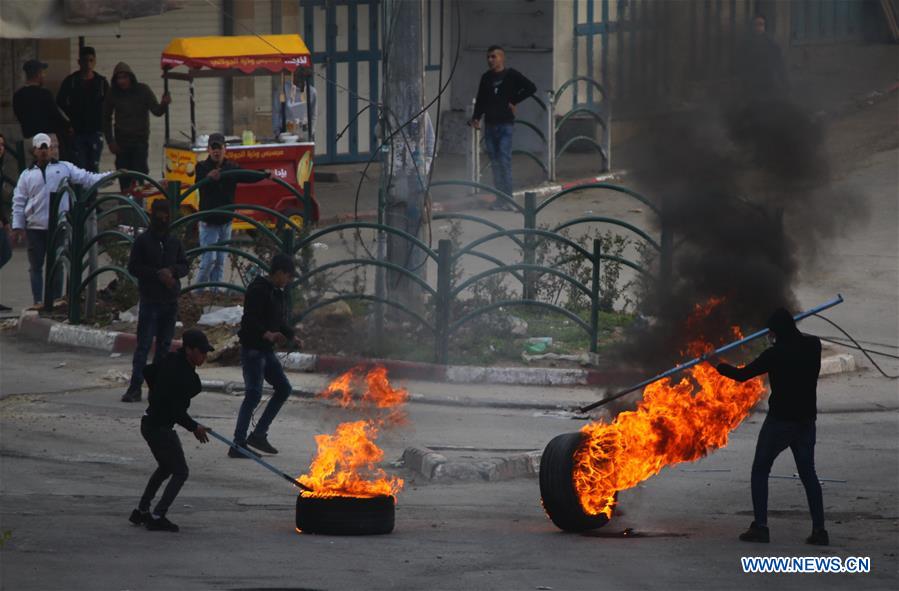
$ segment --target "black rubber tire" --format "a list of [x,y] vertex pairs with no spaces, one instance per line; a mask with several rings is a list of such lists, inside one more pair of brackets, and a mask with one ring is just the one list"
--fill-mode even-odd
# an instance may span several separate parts
[[540,490],[544,510],[556,526],[565,531],[580,532],[604,526],[609,520],[603,513],[595,517],[584,512],[575,491],[572,475],[574,454],[582,442],[583,434],[579,432],[558,435],[548,443],[542,455],[539,474]]
[[303,533],[334,535],[375,535],[392,533],[395,523],[395,499],[391,496],[381,496],[368,498],[354,497],[319,497],[300,494],[297,499],[296,512],[296,528]]

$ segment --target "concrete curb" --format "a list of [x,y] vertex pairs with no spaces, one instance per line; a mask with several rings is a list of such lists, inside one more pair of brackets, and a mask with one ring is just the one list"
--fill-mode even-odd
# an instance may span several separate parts
[[[526,192],[534,192],[539,200],[560,191],[582,185],[613,180],[627,176],[630,171],[622,170],[612,173],[607,173],[597,176],[581,178],[563,183],[559,182],[543,184],[514,191],[512,196],[522,202]],[[432,213],[454,212],[485,207],[493,202],[493,194],[487,193],[483,194],[476,194],[450,200],[432,202]],[[377,220],[377,210],[365,210],[357,212],[349,212],[319,219],[318,225],[324,226],[355,221],[368,221]]]
[[[586,369],[578,368],[448,366],[438,364],[386,359],[348,357],[292,352],[279,355],[285,369],[299,372],[332,374],[339,373],[360,365],[366,366],[381,365],[387,368],[392,378],[442,382],[458,384],[489,384],[555,386],[601,386],[611,384],[626,384],[644,377],[627,370]],[[132,353],[136,346],[136,336],[132,334],[71,325],[39,317],[35,312],[26,312],[19,318],[18,335],[48,343],[121,354]],[[822,376],[855,371],[857,366],[854,356],[847,354],[839,354],[822,359]],[[180,339],[172,342],[171,351],[181,347]]]
[[468,481],[485,481],[492,482],[524,477],[535,477],[539,472],[541,452],[535,451],[472,461],[451,461],[443,455],[425,447],[419,446],[410,446],[405,449],[402,457],[404,467],[417,473],[429,480],[437,482]]

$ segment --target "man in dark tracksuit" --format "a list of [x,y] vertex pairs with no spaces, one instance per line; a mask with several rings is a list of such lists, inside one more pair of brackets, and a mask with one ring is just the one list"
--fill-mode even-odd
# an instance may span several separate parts
[[155,336],[156,340],[154,363],[159,361],[168,352],[173,336],[177,313],[180,284],[179,278],[187,275],[189,270],[183,247],[179,239],[169,232],[169,204],[167,200],[161,199],[154,202],[152,206],[150,228],[135,239],[129,258],[128,271],[137,278],[139,291],[139,306],[136,349],[133,355],[131,381],[128,389],[122,398],[122,402],[137,402],[141,400],[141,385],[143,381],[143,369]]
[[[241,346],[241,361],[245,386],[245,396],[238,415],[233,442],[245,448],[249,446],[266,453],[275,454],[279,452],[267,440],[267,430],[291,392],[292,388],[274,351],[274,345],[283,345],[294,338],[294,333],[287,321],[288,310],[285,289],[295,274],[294,261],[287,255],[279,252],[272,259],[267,277],[257,276],[247,288],[244,301],[244,310],[238,334]],[[247,434],[254,411],[261,400],[263,379],[274,387],[274,392],[255,428],[248,438]],[[232,458],[246,458],[235,448],[231,446],[227,455]]]
[[[116,155],[115,164],[116,168],[148,173],[148,151],[150,130],[149,115],[162,116],[166,111],[171,99],[168,93],[164,93],[160,102],[148,85],[139,82],[128,64],[121,62],[114,68],[111,87],[105,98],[103,109],[103,130],[110,151]],[[121,191],[125,192],[133,182],[130,177],[124,176],[119,178]]]
[[[491,162],[495,188],[511,196],[513,191],[511,163],[512,139],[516,106],[536,92],[536,86],[517,70],[505,67],[505,53],[501,47],[495,45],[488,48],[487,59],[489,70],[482,75],[477,93],[473,116],[470,123],[475,128],[480,128],[480,119],[484,115],[486,125],[484,133],[485,147]],[[511,205],[498,198],[491,209],[512,209]]]
[[[141,421],[141,432],[159,466],[151,476],[137,507],[128,519],[136,525],[144,524],[148,530],[178,532],[178,526],[167,519],[166,513],[188,477],[189,472],[180,440],[173,427],[176,423],[194,434],[195,438],[205,444],[208,440],[206,428],[191,418],[187,412],[192,398],[201,391],[201,380],[194,369],[204,363],[208,352],[214,350],[204,333],[197,329],[190,329],[182,335],[182,348],[165,356],[160,362],[147,367],[144,372],[149,388],[149,405]],[[151,515],[150,504],[166,478],[170,480]]]
[[814,468],[814,449],[816,437],[816,386],[821,363],[821,343],[818,337],[801,334],[788,311],[782,308],[776,310],[768,321],[768,327],[776,337],[775,344],[746,366],[739,368],[723,363],[717,365],[716,369],[721,375],[742,382],[768,372],[771,391],[768,413],[759,434],[751,474],[751,486],[754,515],[754,520],[747,531],[740,535],[741,541],[769,543],[767,520],[768,476],[776,457],[787,447],[791,449],[805,490],[812,519],[812,533],[805,541],[810,544],[828,545],[829,539],[824,523],[822,490]]

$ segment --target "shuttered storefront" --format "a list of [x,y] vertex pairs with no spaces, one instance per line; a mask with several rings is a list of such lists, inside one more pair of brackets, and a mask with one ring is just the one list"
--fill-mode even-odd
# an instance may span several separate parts
[[[172,38],[222,34],[222,16],[219,8],[201,0],[185,2],[183,8],[157,16],[135,19],[122,22],[120,37],[87,37],[84,44],[95,47],[97,54],[97,71],[111,80],[112,71],[118,61],[124,61],[131,67],[139,81],[148,84],[159,99],[164,91],[159,59],[162,51]],[[223,81],[219,79],[203,79],[195,81],[197,135],[223,130]],[[172,138],[184,139],[190,135],[189,95],[187,82],[170,81],[170,90],[173,101],[170,106]],[[164,130],[164,118],[151,116],[151,129],[149,153],[150,176],[162,179]],[[114,169],[114,156],[105,148],[100,170]],[[73,39],[72,55],[77,56],[77,39]]]

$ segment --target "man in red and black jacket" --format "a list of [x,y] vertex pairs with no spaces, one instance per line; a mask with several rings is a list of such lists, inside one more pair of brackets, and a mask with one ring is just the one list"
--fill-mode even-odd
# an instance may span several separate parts
[[[182,348],[165,356],[162,360],[146,367],[144,372],[149,388],[149,405],[141,421],[141,432],[159,466],[151,476],[137,507],[128,519],[136,525],[145,525],[148,530],[177,532],[180,528],[166,518],[166,513],[188,477],[189,472],[180,440],[174,429],[175,423],[193,433],[196,439],[205,444],[208,440],[207,429],[195,421],[188,413],[191,401],[201,390],[201,380],[194,369],[205,362],[207,353],[214,350],[204,333],[197,329],[189,329],[182,336]],[[150,506],[158,490],[166,479],[170,480],[151,515]]]
[[769,543],[769,531],[767,523],[768,478],[770,470],[777,456],[788,447],[792,450],[800,479],[805,489],[812,520],[812,533],[805,541],[811,545],[828,545],[830,539],[825,529],[822,490],[814,468],[814,449],[816,438],[816,388],[821,362],[821,342],[817,337],[801,334],[788,310],[780,308],[768,319],[768,327],[775,336],[776,342],[752,362],[740,369],[722,362],[715,367],[721,375],[742,382],[763,374],[768,373],[771,392],[768,402],[768,413],[759,433],[751,474],[751,485],[754,519],[747,531],[740,535],[740,541]]
[[[295,340],[293,330],[289,324],[286,288],[295,275],[295,266],[292,258],[280,252],[272,257],[268,276],[257,276],[247,288],[244,301],[244,309],[238,334],[241,347],[241,362],[245,384],[244,399],[239,411],[234,436],[234,443],[245,448],[249,446],[266,453],[277,454],[278,450],[267,441],[268,428],[293,390],[274,351],[275,345],[283,345]],[[252,433],[246,436],[254,412],[261,399],[263,380],[272,385],[274,392]],[[231,447],[227,455],[232,458],[246,458],[237,448]]]

